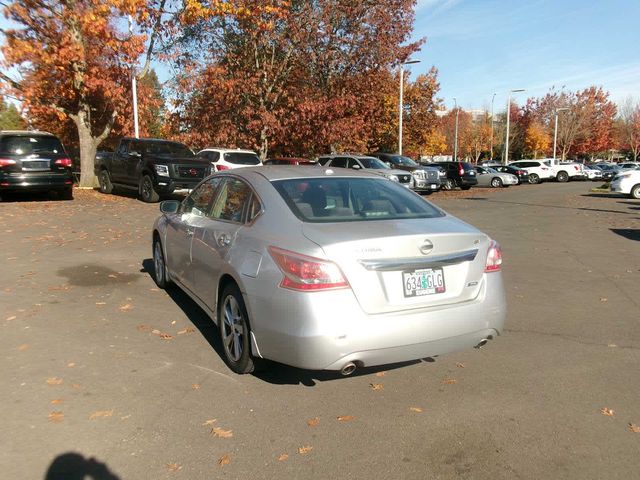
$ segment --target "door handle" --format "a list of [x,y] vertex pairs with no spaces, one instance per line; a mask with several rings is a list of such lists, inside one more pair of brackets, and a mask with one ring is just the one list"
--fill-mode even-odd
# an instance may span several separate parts
[[190,237],[194,236],[194,230],[190,229],[187,229],[186,234]]
[[218,235],[217,241],[218,245],[222,247],[227,246],[231,243],[231,239],[229,235],[223,233],[219,237]]

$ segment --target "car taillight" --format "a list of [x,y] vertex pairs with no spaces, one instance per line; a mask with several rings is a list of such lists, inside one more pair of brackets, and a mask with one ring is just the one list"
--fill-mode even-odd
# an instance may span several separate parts
[[225,165],[216,165],[217,171],[229,170],[231,168]]
[[16,163],[16,161],[12,159],[10,159],[0,158],[0,167],[10,166],[11,165],[15,165]]
[[269,251],[273,259],[284,275],[284,277],[280,285],[281,287],[299,291],[313,291],[333,289],[348,288],[349,285],[338,266],[334,263],[330,261],[315,258],[271,246]]
[[63,158],[55,160],[55,165],[66,167],[71,167],[72,165],[72,160],[68,158]]
[[495,272],[501,270],[502,260],[502,251],[500,245],[496,241],[492,240],[489,247],[485,268],[485,272]]
[[465,171],[463,166],[461,164],[459,167],[459,175],[462,176],[464,175]]
[[518,175],[522,175],[526,172],[522,170],[518,170],[517,173]]

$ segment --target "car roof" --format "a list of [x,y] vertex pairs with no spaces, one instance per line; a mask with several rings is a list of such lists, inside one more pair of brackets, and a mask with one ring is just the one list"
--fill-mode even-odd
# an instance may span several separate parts
[[360,170],[353,170],[341,168],[321,167],[322,166],[315,167],[299,168],[298,166],[280,165],[264,165],[266,166],[247,167],[225,171],[224,174],[250,177],[254,174],[258,174],[269,181],[301,178],[305,179],[318,178],[346,177],[353,178],[361,178],[365,177],[379,179],[381,175]]
[[24,136],[35,135],[48,136],[55,137],[55,135],[51,133],[45,131],[33,130],[0,130],[0,135],[7,135]]
[[206,151],[216,151],[224,153],[236,152],[237,153],[249,153],[258,155],[254,151],[246,149],[236,149],[228,148],[210,147],[206,147],[198,152],[198,153]]

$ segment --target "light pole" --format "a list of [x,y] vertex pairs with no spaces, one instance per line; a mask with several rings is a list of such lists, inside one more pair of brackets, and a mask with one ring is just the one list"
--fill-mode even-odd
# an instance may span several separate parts
[[399,121],[398,144],[398,154],[402,156],[402,147],[403,117],[403,94],[404,72],[404,65],[420,63],[420,60],[408,60],[401,63],[400,66],[400,79],[399,102]]
[[493,157],[493,151],[494,129],[494,102],[496,94],[497,93],[493,93],[491,105],[491,128],[490,149],[490,162],[492,161]]
[[557,140],[558,118],[558,112],[568,110],[570,109],[566,107],[561,107],[563,108],[559,108],[555,109],[554,113],[555,117],[554,138],[553,157],[553,163],[555,166],[556,162],[556,154]]
[[510,115],[510,109],[511,93],[522,92],[525,90],[523,89],[514,89],[509,91],[508,97],[507,108],[506,131],[505,149],[504,164],[506,165],[508,164],[509,142],[509,137]]
[[454,145],[454,156],[453,161],[457,161],[458,154],[457,156],[458,146],[458,115],[459,111],[457,105],[457,101],[456,97],[453,97],[454,103],[454,107],[456,111],[455,124]]
[[[134,132],[135,138],[139,138],[138,116],[137,99],[137,75],[135,65],[132,71],[132,77],[131,81],[132,85],[132,94],[134,122]],[[129,22],[129,33],[133,35],[133,19],[130,14],[128,18]]]

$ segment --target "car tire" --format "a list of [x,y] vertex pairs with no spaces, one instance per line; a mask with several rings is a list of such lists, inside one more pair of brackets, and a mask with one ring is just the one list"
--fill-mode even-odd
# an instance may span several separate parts
[[540,178],[537,174],[533,173],[532,172],[529,176],[529,183],[532,184],[536,184],[540,183]]
[[492,179],[490,185],[494,188],[499,188],[503,187],[503,183],[501,179],[497,177],[496,177]]
[[172,283],[168,276],[166,262],[161,241],[157,237],[153,243],[153,259],[154,267],[153,278],[157,286],[162,289],[166,289]]
[[442,185],[442,189],[447,191],[452,190],[455,188],[455,184],[452,179],[447,179]]
[[255,367],[254,360],[251,354],[249,320],[242,294],[236,284],[232,283],[226,286],[222,292],[218,306],[218,324],[225,360],[230,369],[238,374],[245,374],[253,372]]
[[465,191],[470,189],[472,187],[468,185],[464,185],[466,186],[461,186],[460,188]]
[[141,199],[146,203],[157,203],[160,198],[159,194],[155,191],[151,177],[148,175],[143,175],[140,181],[139,190],[139,194]]
[[73,187],[68,187],[58,192],[58,195],[60,199],[65,200],[73,200]]
[[557,173],[556,177],[556,181],[562,183],[568,182],[569,178],[568,174],[564,171],[561,171]]
[[113,191],[113,185],[111,181],[109,172],[105,169],[100,171],[98,178],[99,188],[99,192],[106,194],[111,194]]
[[630,192],[630,197],[634,199],[640,199],[640,184],[636,184],[638,185],[633,186]]

